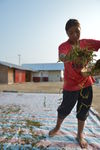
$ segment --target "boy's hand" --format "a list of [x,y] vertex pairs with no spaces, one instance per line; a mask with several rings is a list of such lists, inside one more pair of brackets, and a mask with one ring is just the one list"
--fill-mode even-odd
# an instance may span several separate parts
[[91,75],[91,69],[93,68],[88,67],[90,68],[86,67],[84,67],[81,71],[82,76],[87,77]]

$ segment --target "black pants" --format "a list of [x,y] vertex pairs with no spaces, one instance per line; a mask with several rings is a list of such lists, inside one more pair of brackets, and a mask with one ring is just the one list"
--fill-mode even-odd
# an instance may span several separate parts
[[61,104],[58,108],[57,110],[58,112],[58,117],[62,119],[63,119],[68,115],[69,115],[74,106],[75,106],[75,105],[77,101],[77,115],[76,117],[80,120],[85,121],[88,115],[89,115],[89,111],[92,101],[93,95],[92,86],[88,86],[90,87],[83,88],[82,90],[76,91],[65,91],[64,89],[63,94],[63,100]]

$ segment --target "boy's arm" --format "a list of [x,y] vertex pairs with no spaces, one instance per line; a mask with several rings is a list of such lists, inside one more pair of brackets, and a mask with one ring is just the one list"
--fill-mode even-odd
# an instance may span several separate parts
[[71,48],[70,45],[69,45],[65,42],[66,43],[62,43],[58,48],[58,53],[59,61],[66,62],[68,62],[67,56],[70,48]]
[[95,50],[93,51],[98,51],[100,48],[100,40],[88,39],[86,40],[88,44],[88,48],[91,49]]
[[67,61],[66,56],[65,54],[59,54],[59,61],[66,62]]

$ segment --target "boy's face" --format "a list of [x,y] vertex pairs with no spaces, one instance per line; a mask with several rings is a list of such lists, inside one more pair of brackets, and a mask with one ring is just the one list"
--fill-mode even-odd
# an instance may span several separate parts
[[78,40],[79,42],[80,34],[80,27],[78,26],[73,26],[69,28],[67,32],[69,39],[72,44],[77,44]]

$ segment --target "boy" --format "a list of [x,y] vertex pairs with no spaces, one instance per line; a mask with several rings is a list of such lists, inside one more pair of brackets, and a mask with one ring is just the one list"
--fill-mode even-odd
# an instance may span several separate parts
[[[52,129],[49,133],[50,136],[54,136],[60,128],[61,125],[66,116],[70,114],[70,113],[77,101],[77,114],[78,126],[77,139],[79,143],[82,148],[87,148],[87,141],[84,139],[83,134],[83,130],[85,125],[85,121],[88,115],[90,107],[92,102],[93,94],[92,89],[92,85],[94,82],[94,80],[92,76],[90,76],[84,77],[81,73],[82,67],[79,63],[79,65],[75,65],[75,63],[67,61],[65,56],[70,53],[71,49],[72,51],[72,46],[76,45],[80,47],[81,48],[88,48],[88,50],[92,50],[97,51],[100,47],[100,41],[95,40],[91,39],[84,39],[80,40],[80,30],[81,30],[79,21],[75,19],[71,19],[66,23],[65,28],[66,32],[69,38],[66,42],[62,43],[59,47],[59,58],[63,63],[64,61],[64,77],[63,96],[63,100],[61,104],[57,109],[58,113],[57,123],[54,129]],[[83,90],[82,91],[82,96],[81,93],[81,87],[84,86]],[[88,95],[87,100],[84,95],[86,95],[88,92]]]

